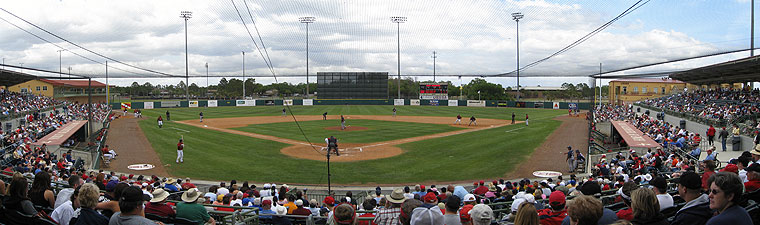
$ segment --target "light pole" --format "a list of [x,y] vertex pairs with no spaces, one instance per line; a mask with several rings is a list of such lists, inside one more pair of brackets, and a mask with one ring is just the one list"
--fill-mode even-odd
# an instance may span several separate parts
[[245,99],[245,52],[243,51],[241,51],[242,55],[242,66],[243,84],[243,89],[242,91],[243,95],[243,99]]
[[433,51],[433,55],[432,57],[434,61],[433,72],[433,82],[437,81],[436,80],[435,75],[436,77],[436,57],[437,59],[436,53],[437,52]]
[[68,77],[71,78],[71,72],[72,68],[70,65],[68,68]]
[[478,99],[480,102],[481,98],[481,92],[479,89],[478,93],[479,99]]
[[309,24],[315,22],[315,17],[300,17],[299,20],[300,22],[305,24],[306,26],[306,97],[308,97],[310,92],[309,91]]
[[206,61],[205,65],[206,71],[207,76],[206,97],[208,97],[209,83],[208,79],[209,75],[208,70],[208,64]]
[[57,50],[57,51],[59,54],[59,79],[62,78],[62,52],[67,50],[65,49],[60,49],[62,50]]
[[520,98],[520,94],[519,75],[520,68],[519,59],[519,20],[523,18],[524,16],[523,14],[518,12],[519,13],[512,13],[513,20],[515,20],[517,25],[517,32],[516,36],[517,36],[516,40],[517,46],[517,71],[516,69],[517,75],[517,99],[519,102]]
[[402,23],[406,22],[407,18],[405,17],[391,17],[391,21],[394,23],[397,23],[397,47],[398,77],[397,84],[398,96],[399,100],[401,98],[400,85],[400,23]]
[[186,63],[186,83],[185,81],[186,89],[186,98],[189,105],[189,70],[188,61],[188,57],[187,30],[187,22],[192,16],[192,12],[188,11],[181,11],[180,16],[180,17],[184,19],[185,23],[185,43]]
[[23,73],[23,65],[25,63],[19,63],[21,68],[20,69],[20,73]]

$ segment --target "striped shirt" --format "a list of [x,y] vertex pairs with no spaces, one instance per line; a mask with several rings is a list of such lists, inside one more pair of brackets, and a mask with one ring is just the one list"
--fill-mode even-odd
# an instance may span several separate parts
[[379,211],[373,222],[378,225],[399,225],[400,223],[399,217],[401,212],[401,208],[392,208],[388,209],[384,209]]

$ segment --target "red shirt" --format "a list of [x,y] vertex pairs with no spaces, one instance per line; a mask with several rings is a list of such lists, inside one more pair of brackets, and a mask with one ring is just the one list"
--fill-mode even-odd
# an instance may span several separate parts
[[708,182],[707,182],[710,177],[711,176],[716,173],[713,171],[707,171],[702,174],[702,187],[705,191],[706,190],[710,187],[708,187]]
[[621,210],[616,213],[617,217],[620,219],[628,220],[629,221],[633,219],[633,215],[632,208],[627,208]]
[[744,183],[744,184],[746,191],[744,192],[752,192],[756,190],[760,189],[760,180],[749,180],[749,181]]
[[183,150],[184,145],[182,144],[184,143],[180,142],[177,144],[177,149],[179,150]]
[[184,183],[181,185],[182,189],[187,190],[191,188],[196,188],[196,186],[194,184],[190,183],[186,183],[188,182]]
[[547,209],[543,209],[538,211],[539,221],[540,219],[540,224],[545,225],[561,225],[563,220],[567,215],[567,214],[566,210],[558,211],[559,212],[554,212],[549,208]]
[[487,191],[488,193],[488,188],[484,186],[480,186],[474,190],[473,193],[477,195],[484,195]]
[[146,214],[148,213],[158,215],[164,217],[173,217],[177,214],[176,213],[172,207],[168,205],[159,203],[149,203],[145,206],[145,210],[144,208]]
[[474,206],[475,205],[466,204],[468,205],[464,205],[460,210],[460,214],[459,212],[460,218],[460,220],[462,224],[469,223],[471,220],[471,215],[470,217],[469,212]]
[[[361,220],[357,223],[360,225],[378,225],[371,220]],[[370,213],[366,213],[359,216],[360,217],[374,217],[374,214]]]

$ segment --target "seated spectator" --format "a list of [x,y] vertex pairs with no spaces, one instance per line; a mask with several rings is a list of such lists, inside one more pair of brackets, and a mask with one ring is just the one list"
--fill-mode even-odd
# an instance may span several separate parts
[[[476,199],[474,195],[472,194],[468,194],[466,195],[465,195],[463,200],[464,204],[460,209],[459,214],[461,223],[464,224],[470,224],[472,223],[472,219],[470,216],[469,212],[476,204]],[[515,211],[516,213],[516,210],[512,210]]]
[[375,224],[383,225],[390,224],[395,224],[399,221],[399,217],[401,213],[401,204],[407,199],[404,195],[403,189],[397,188],[388,196],[387,200],[389,203],[388,207],[383,209],[379,210],[373,222]]
[[744,183],[744,186],[746,190],[746,192],[753,192],[759,189],[760,189],[760,164],[758,163],[753,163],[753,164],[746,168],[746,174],[748,181]]
[[[299,199],[295,201],[295,204],[297,208],[290,214],[295,215],[307,216],[311,214],[311,212],[310,210],[303,207],[303,200]],[[367,199],[365,202],[368,201]]]
[[44,208],[53,208],[55,205],[55,195],[51,187],[51,179],[50,174],[44,171],[42,171],[35,174],[34,180],[28,194],[30,199],[34,205],[40,206]]
[[402,203],[401,208],[401,212],[399,217],[399,221],[400,221],[402,225],[410,225],[414,209],[424,204],[420,201],[416,199],[407,199]]
[[414,209],[411,216],[411,224],[420,225],[430,225],[443,224],[443,215],[440,208],[436,205],[432,205],[427,202],[422,205]]
[[708,181],[709,177],[715,174],[716,165],[714,161],[710,160],[706,160],[701,162],[701,167],[705,169],[702,175],[702,186],[703,190],[707,190],[709,187]]
[[339,205],[334,209],[333,219],[334,224],[345,225],[353,225],[357,223],[355,210],[354,209],[349,203],[343,203]]
[[78,200],[77,201],[77,196],[79,192],[79,188],[75,188],[73,192],[69,194],[69,200],[65,201],[59,206],[55,208],[55,209],[50,215],[51,218],[60,224],[68,225],[71,220],[75,214],[75,209],[80,208],[80,204]]
[[558,225],[562,224],[562,220],[568,215],[565,209],[566,197],[564,193],[560,191],[555,191],[550,194],[549,199],[549,208],[544,209],[538,211],[538,216],[541,224],[546,225]]
[[260,214],[259,218],[264,219],[272,219],[272,215],[278,214],[273,210],[272,209],[272,200],[266,199],[261,202],[262,210],[258,213]]
[[601,201],[593,197],[584,195],[575,198],[568,204],[567,208],[567,212],[570,223],[567,224],[580,225],[595,225],[600,224],[600,219],[603,215],[603,205]]
[[652,186],[658,200],[660,208],[660,211],[674,206],[673,197],[667,193],[667,184],[668,186],[667,180],[663,177],[658,176],[648,183]]
[[80,203],[80,211],[78,216],[71,219],[70,224],[73,225],[106,225],[109,223],[109,219],[95,210],[96,205],[98,204],[99,190],[94,184],[86,183],[80,187],[79,193],[77,198]]
[[677,212],[671,224],[672,225],[703,224],[712,216],[712,212],[709,206],[710,203],[707,195],[701,192],[701,178],[695,172],[686,172],[673,181],[678,184],[678,188],[679,196],[686,201],[686,204]]
[[744,208],[738,205],[740,203],[744,188],[740,179],[736,174],[725,172],[721,172],[712,176],[708,181],[709,187],[710,209],[717,211],[717,214],[707,221],[707,225],[729,224],[734,225],[752,225],[752,219]]
[[[517,212],[514,223],[517,225],[539,225],[539,218],[536,213],[536,209],[532,203],[528,202],[524,202],[520,204]],[[473,217],[473,225],[478,224],[489,225],[491,218],[489,217],[487,221],[476,221]],[[481,205],[483,204],[478,204]]]
[[123,190],[119,204],[121,211],[116,213],[110,218],[109,225],[131,225],[136,224],[149,225],[156,223],[148,219],[143,216],[144,202],[150,200],[149,196],[143,193],[141,189],[135,186],[131,186]]
[[176,206],[176,218],[183,218],[202,224],[206,223],[215,224],[215,220],[209,215],[206,209],[201,205],[197,203],[197,199],[202,195],[197,189],[193,188],[183,193],[181,197],[182,202],[178,203]]
[[714,146],[707,150],[707,155],[704,160],[708,160],[715,161],[717,156],[715,155],[717,155],[715,151],[715,147]]
[[445,210],[443,223],[447,225],[462,225],[458,214],[459,207],[461,203],[461,202],[460,198],[455,195],[450,195],[446,200],[445,206]]
[[14,175],[13,179],[8,190],[7,196],[3,202],[4,207],[8,210],[12,210],[21,212],[28,215],[35,215],[37,212],[34,207],[32,201],[27,197],[28,187],[28,181],[22,176],[18,176],[18,177]]
[[157,189],[150,193],[154,196],[150,201],[145,207],[145,212],[146,214],[150,213],[158,216],[170,218],[175,217],[176,213],[174,209],[170,206],[166,204],[166,200],[169,195],[169,193],[162,189]]
[[173,178],[169,178],[166,182],[164,186],[169,192],[178,192],[179,190],[178,186],[175,184],[177,184],[177,180]]
[[618,191],[617,193],[621,198],[623,202],[627,207],[618,211],[616,214],[617,218],[630,221],[633,219],[633,209],[631,205],[632,204],[632,200],[631,196],[633,191],[639,188],[637,184],[633,182],[626,182]]
[[668,225],[668,222],[664,215],[659,212],[660,210],[657,198],[655,194],[651,189],[644,188],[640,188],[633,191],[631,198],[631,208],[633,208],[633,218],[631,222],[636,225]]

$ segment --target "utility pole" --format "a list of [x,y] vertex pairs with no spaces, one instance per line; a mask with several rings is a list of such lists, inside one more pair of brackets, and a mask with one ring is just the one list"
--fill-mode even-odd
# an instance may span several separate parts
[[435,79],[436,73],[436,57],[437,59],[436,53],[437,52],[433,51],[433,55],[432,57],[434,61],[433,72],[433,82],[436,82],[436,77]]
[[70,65],[68,68],[68,74],[69,80],[71,77],[71,72],[72,68]]
[[391,20],[393,23],[397,23],[397,52],[398,72],[398,77],[397,84],[398,96],[399,100],[401,98],[400,85],[400,34],[400,23],[402,23],[406,22],[407,18],[405,17],[391,17]]
[[59,54],[59,79],[63,78],[62,77],[62,52],[67,50],[65,49],[60,49],[62,50],[57,50],[57,51]]
[[105,67],[106,85],[106,98],[107,106],[109,103],[109,96],[110,94],[109,89],[108,72],[108,64],[107,66],[108,61],[105,61]]
[[25,63],[19,63],[21,68],[20,69],[20,73],[23,73],[23,65]]
[[302,17],[298,19],[300,22],[305,24],[306,26],[306,97],[308,98],[310,92],[309,89],[309,24],[315,22],[315,17]]
[[206,61],[205,65],[207,78],[206,95],[205,93],[206,97],[208,97],[209,83],[208,79],[209,75],[208,70],[208,64]]
[[188,60],[188,56],[187,29],[187,22],[192,16],[192,12],[188,11],[181,11],[181,13],[180,17],[184,19],[185,23],[185,43],[186,63],[186,83],[185,81],[186,89],[186,99],[189,105],[189,69]]
[[242,91],[243,95],[243,99],[245,99],[245,67],[245,53],[244,51],[240,51],[242,52],[242,65],[243,85],[243,89]]
[[599,68],[599,104],[600,108],[602,104],[602,80],[601,76],[602,72],[602,63],[600,63]]
[[517,55],[517,71],[516,69],[517,77],[517,99],[519,102],[520,98],[520,93],[519,74],[520,70],[519,55],[519,20],[523,18],[525,16],[521,13],[517,12],[518,13],[512,13],[513,20],[515,20],[517,25],[516,29],[516,33]]
[[754,0],[751,0],[751,40],[751,51],[750,49],[751,56],[754,56]]

